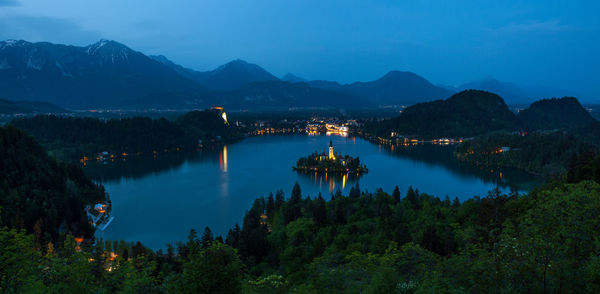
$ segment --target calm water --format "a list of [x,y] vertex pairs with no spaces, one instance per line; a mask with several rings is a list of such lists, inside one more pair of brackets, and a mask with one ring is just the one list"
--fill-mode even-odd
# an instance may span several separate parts
[[[477,195],[485,196],[489,190],[499,186],[506,190],[513,185],[525,191],[535,184],[536,179],[522,172],[506,170],[483,170],[467,166],[452,159],[452,147],[427,145],[411,147],[397,147],[392,149],[370,143],[359,138],[332,136],[266,136],[248,138],[238,143],[191,155],[161,155],[155,159],[147,158],[86,166],[85,171],[103,184],[112,199],[114,220],[107,230],[99,235],[106,239],[116,240],[139,241],[154,249],[164,248],[166,244],[185,239],[191,228],[201,231],[206,226],[210,226],[214,234],[224,234],[236,223],[241,223],[245,212],[252,204],[255,198],[283,189],[287,198],[295,182],[299,182],[303,195],[314,197],[320,192],[327,198],[339,188],[346,195],[351,186],[358,182],[362,190],[373,191],[379,187],[390,193],[397,184],[403,195],[410,185],[422,192],[441,197],[457,198],[464,200]],[[300,174],[291,170],[297,159],[315,151],[321,151],[328,146],[331,138],[336,152],[360,157],[361,161],[369,167],[369,172],[356,179],[337,177]]]

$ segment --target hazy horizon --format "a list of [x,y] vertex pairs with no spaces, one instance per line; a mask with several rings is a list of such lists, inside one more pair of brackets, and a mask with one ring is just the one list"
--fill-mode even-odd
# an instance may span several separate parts
[[44,41],[84,46],[102,39],[115,40],[147,55],[163,55],[178,64],[197,70],[210,70],[237,58],[259,65],[280,78],[288,72],[309,80],[333,80],[342,83],[375,80],[391,70],[410,71],[422,76],[434,84],[454,86],[491,76],[501,81],[533,86],[542,86],[570,91],[584,102],[600,102],[600,56],[600,19],[596,16],[600,3],[589,1],[560,3],[556,1],[532,1],[514,4],[474,1],[464,1],[449,3],[442,1],[412,2],[374,1],[364,3],[357,1],[307,1],[288,3],[265,1],[246,2],[242,1],[219,1],[152,3],[137,0],[123,3],[112,0],[94,3],[69,0],[60,3],[23,0],[0,0],[0,40],[21,39],[32,42]]

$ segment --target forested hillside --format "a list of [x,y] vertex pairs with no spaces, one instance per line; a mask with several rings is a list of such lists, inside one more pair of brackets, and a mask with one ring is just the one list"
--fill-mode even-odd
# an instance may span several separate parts
[[219,112],[207,110],[190,112],[173,121],[163,119],[153,119],[142,117],[103,120],[95,118],[82,118],[38,115],[30,118],[15,119],[10,123],[31,135],[56,157],[62,159],[75,162],[84,156],[95,158],[96,153],[106,151],[120,156],[124,153],[130,156],[137,155],[148,155],[179,150],[190,151],[196,150],[199,140],[214,140],[219,136],[224,140],[231,140],[240,135],[236,128],[225,123]]
[[565,97],[559,99],[555,98],[551,99],[545,99],[534,102],[530,107],[518,113],[517,117],[528,130],[546,130],[583,127],[595,121],[588,111],[583,108],[576,98],[570,97]]
[[84,211],[84,206],[106,200],[103,188],[95,184],[83,174],[82,170],[78,167],[62,164],[47,155],[45,150],[31,138],[12,126],[0,127],[0,206],[1,210],[0,225],[18,229],[23,229],[34,234],[36,242],[43,245],[51,241],[57,241],[60,233],[68,233],[91,236],[92,230]]
[[416,136],[426,138],[451,137],[466,137],[484,134],[494,131],[513,130],[518,128],[519,123],[515,115],[511,113],[501,97],[488,92],[475,90],[467,90],[456,94],[447,99],[413,105],[405,109],[401,115],[393,119],[380,122],[375,122],[365,127],[368,132],[388,137],[392,131],[405,136]]
[[[347,195],[335,194],[329,202],[320,196],[313,199],[303,197],[299,186],[295,186],[289,199],[285,200],[283,192],[257,199],[244,218],[242,227],[234,226],[224,239],[205,228],[200,237],[193,229],[185,242],[168,246],[166,251],[152,252],[139,243],[100,242],[79,252],[73,250],[75,244],[69,237],[55,245],[36,249],[34,237],[12,230],[0,230],[0,247],[17,249],[0,253],[1,288],[22,291],[33,288],[51,292],[72,290],[81,293],[113,292],[128,293],[308,293],[528,293],[552,293],[567,289],[575,290],[579,293],[597,293],[600,289],[600,259],[597,254],[600,247],[593,237],[600,228],[600,186],[597,175],[592,177],[582,171],[589,167],[599,171],[598,159],[569,169],[569,182],[554,182],[523,196],[492,191],[485,197],[476,197],[462,203],[456,200],[442,199],[421,193],[411,188],[404,194],[395,189],[391,195],[382,191],[371,193],[361,192],[357,186]],[[46,273],[34,270],[37,265],[47,267]]]

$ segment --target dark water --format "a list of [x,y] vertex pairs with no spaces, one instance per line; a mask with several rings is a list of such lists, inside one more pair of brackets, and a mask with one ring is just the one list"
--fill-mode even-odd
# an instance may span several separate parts
[[[397,184],[403,195],[410,185],[422,192],[441,197],[457,198],[464,200],[477,195],[485,196],[489,190],[499,186],[506,191],[511,187],[527,190],[536,184],[536,179],[526,173],[508,170],[481,170],[458,162],[452,158],[453,147],[429,145],[390,148],[373,144],[359,138],[332,136],[265,136],[248,138],[238,143],[190,155],[179,154],[161,155],[156,158],[134,158],[124,162],[120,161],[88,165],[85,169],[88,174],[103,183],[112,201],[115,219],[105,232],[98,234],[106,239],[116,240],[139,241],[152,248],[164,248],[166,243],[185,239],[191,228],[201,231],[206,226],[210,226],[214,234],[224,234],[236,223],[241,223],[245,211],[250,208],[255,198],[283,189],[287,197],[296,181],[301,185],[303,195],[314,197],[320,192],[327,198],[339,188],[346,195],[351,186],[358,182],[362,190],[373,191],[379,187],[390,193]],[[298,158],[327,147],[331,138],[336,152],[360,157],[362,163],[367,165],[369,172],[357,178],[342,176],[324,176],[293,172],[292,167]]]

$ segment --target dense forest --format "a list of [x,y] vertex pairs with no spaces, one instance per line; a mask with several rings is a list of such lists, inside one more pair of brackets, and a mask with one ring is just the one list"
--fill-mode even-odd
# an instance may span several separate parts
[[[357,184],[345,195],[338,191],[329,197],[306,197],[297,183],[287,198],[282,190],[256,199],[245,215],[241,225],[236,225],[224,236],[215,236],[208,226],[199,233],[193,228],[185,241],[168,244],[164,250],[152,251],[139,242],[94,239],[82,206],[107,199],[102,187],[96,185],[77,167],[56,161],[31,137],[11,125],[0,129],[0,249],[0,275],[0,292],[7,293],[600,293],[600,244],[596,236],[600,228],[600,150],[595,143],[599,130],[592,125],[566,131],[490,135],[465,141],[457,147],[457,157],[479,164],[516,166],[530,171],[551,174],[550,181],[524,195],[511,191],[508,195],[496,188],[483,197],[475,196],[463,202],[421,193],[412,187],[405,191],[363,191]],[[221,122],[206,128],[191,128],[204,123],[192,113],[174,121],[148,120],[166,129],[176,125],[183,137],[215,138],[219,136],[235,136],[237,132]],[[75,142],[80,139],[56,134],[47,142]],[[23,121],[48,119],[51,123],[64,122],[72,119],[41,116]],[[91,125],[103,129],[110,121],[95,120]],[[87,237],[79,246],[74,235]],[[105,141],[94,141],[99,149]]]
[[47,242],[56,241],[61,233],[71,233],[90,237],[93,231],[84,212],[84,205],[106,200],[104,189],[98,186],[85,176],[79,167],[60,163],[48,156],[45,150],[33,139],[12,126],[0,127],[0,225],[23,230],[33,234],[37,243],[44,246]]
[[582,154],[590,153],[594,154],[600,151],[600,123],[595,121],[582,127],[550,131],[540,131],[516,133],[499,133],[481,136],[463,142],[456,147],[455,155],[459,160],[480,166],[514,167],[535,174],[541,175],[547,179],[558,176],[564,173],[573,157]]
[[427,139],[443,137],[471,137],[485,135],[492,133],[510,133],[516,131],[535,131],[582,128],[597,122],[581,105],[576,98],[571,97],[544,99],[532,103],[529,108],[522,110],[516,115],[510,111],[501,97],[490,92],[475,90],[465,90],[447,99],[417,104],[406,108],[401,115],[394,118],[380,121],[373,121],[366,125],[364,131],[368,134],[372,134],[384,138],[389,138],[392,132],[405,137],[414,137]]
[[445,100],[437,100],[432,102],[420,103],[406,108],[400,116],[387,120],[373,122],[365,127],[365,132],[388,138],[392,131],[405,136],[413,136],[425,138],[454,137],[469,137],[484,134],[495,131],[510,130],[518,129],[519,123],[516,117],[508,108],[500,96],[488,92],[476,90],[467,90],[456,94]]
[[[314,198],[304,197],[297,183],[287,198],[282,191],[257,199],[244,217],[242,226],[237,225],[224,236],[215,236],[207,226],[200,235],[192,229],[186,241],[168,245],[165,251],[154,252],[137,243],[88,239],[76,250],[76,243],[69,230],[62,230],[55,236],[48,232],[22,225],[12,219],[24,209],[43,216],[41,223],[47,225],[67,216],[69,210],[59,207],[61,213],[47,214],[35,208],[46,207],[37,200],[60,205],[64,195],[60,184],[55,193],[38,193],[47,189],[46,178],[54,185],[72,179],[73,183],[64,185],[81,193],[68,199],[94,200],[103,195],[77,168],[65,169],[46,155],[40,145],[13,127],[2,128],[3,187],[1,216],[0,247],[11,249],[0,251],[0,292],[52,293],[396,293],[547,293],[562,292],[597,293],[600,289],[600,245],[594,237],[600,228],[600,156],[592,152],[574,154],[563,176],[524,195],[513,192],[506,196],[497,188],[484,197],[477,196],[463,202],[429,195],[412,188],[402,194],[397,188],[390,194],[380,190],[372,192],[362,191],[357,183],[346,196],[337,191],[328,201],[321,194]],[[22,179],[29,181],[26,185],[15,182]],[[77,181],[71,174],[81,175]]]
[[570,97],[563,97],[565,98],[542,99],[531,104],[530,107],[518,113],[517,117],[528,130],[538,130],[563,129],[583,127],[595,121],[595,120],[586,109],[583,108],[576,98]]
[[564,173],[571,159],[578,154],[589,152],[598,152],[600,148],[597,144],[591,144],[570,133],[564,132],[553,132],[549,133],[533,133],[525,135],[517,134],[498,134],[480,137],[465,141],[456,147],[455,155],[459,160],[469,162],[478,166],[515,167],[535,174],[542,175],[547,178]]
[[600,246],[595,237],[600,227],[600,173],[589,175],[588,169],[600,171],[600,157],[586,158],[570,168],[565,178],[536,189],[527,195],[504,195],[497,190],[492,191],[485,197],[475,197],[462,203],[457,200],[442,199],[410,189],[404,194],[396,189],[390,195],[380,190],[369,193],[355,186],[348,195],[334,194],[329,202],[320,195],[313,199],[303,196],[297,184],[287,200],[282,192],[257,199],[244,218],[243,225],[232,228],[225,238],[213,235],[208,226],[200,236],[194,229],[190,232],[187,241],[167,246],[166,251],[153,252],[139,243],[100,241],[88,245],[80,252],[75,251],[73,238],[67,235],[58,242],[40,247],[33,235],[7,228],[0,230],[0,246],[13,249],[0,252],[0,287],[3,291],[53,293],[381,293],[597,293],[600,289]]
[[31,135],[43,145],[53,156],[66,161],[76,161],[84,156],[95,158],[96,153],[105,151],[117,155],[152,154],[180,150],[192,151],[196,149],[200,140],[206,142],[220,138],[224,140],[233,140],[241,134],[235,127],[226,124],[217,111],[206,110],[190,112],[172,121],[164,119],[153,119],[142,117],[103,120],[95,118],[87,118],[38,115],[30,118],[14,119],[11,124]]

